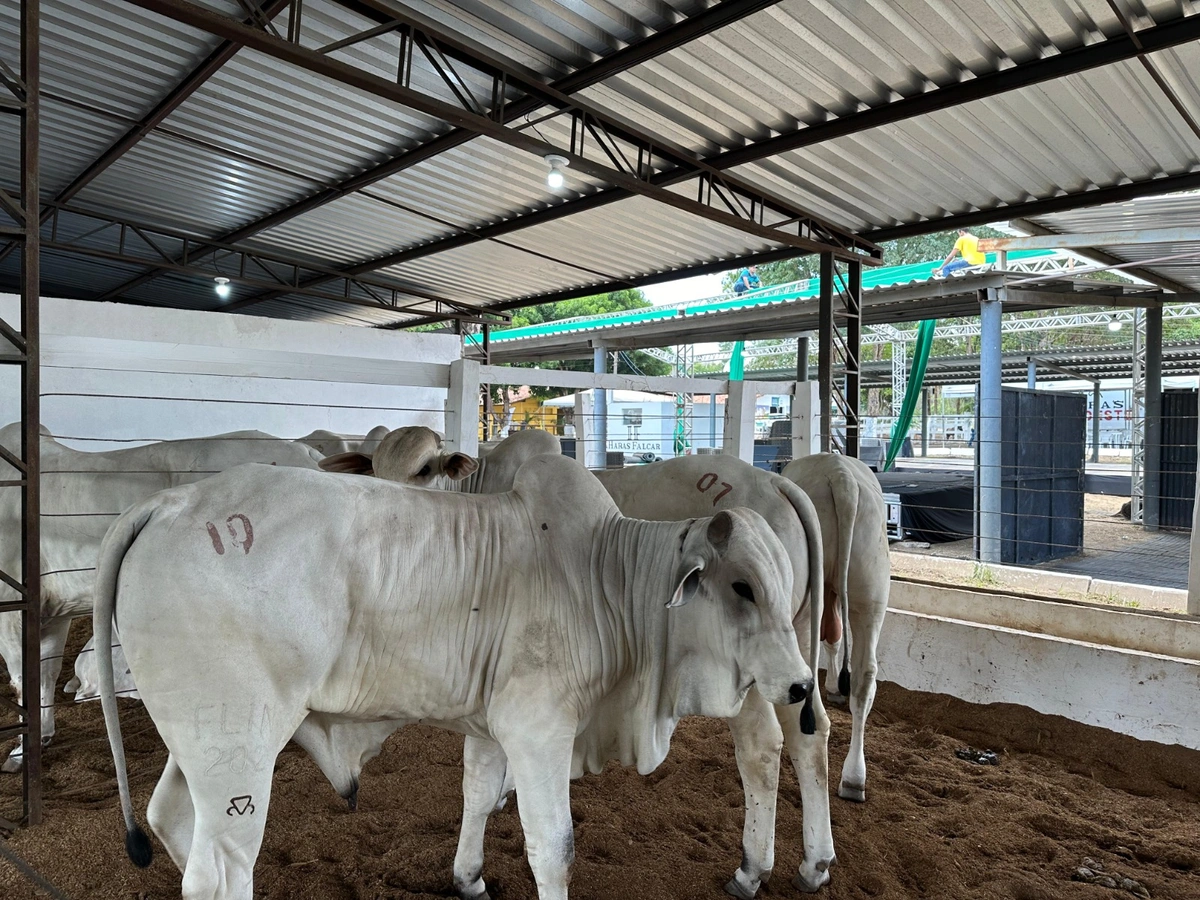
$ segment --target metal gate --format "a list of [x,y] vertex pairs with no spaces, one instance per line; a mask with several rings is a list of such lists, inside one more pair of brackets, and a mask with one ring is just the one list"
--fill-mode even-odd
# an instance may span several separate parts
[[1083,546],[1084,470],[1087,424],[1087,402],[1084,395],[1004,388],[1002,394],[1001,562],[1026,565],[1079,554]]
[[1160,527],[1191,530],[1196,482],[1197,458],[1198,395],[1195,389],[1174,389],[1162,391],[1162,435],[1160,451],[1159,518]]

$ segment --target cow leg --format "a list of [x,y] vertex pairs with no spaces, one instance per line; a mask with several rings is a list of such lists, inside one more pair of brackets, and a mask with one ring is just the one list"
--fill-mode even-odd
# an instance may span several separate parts
[[[228,765],[204,775],[208,765],[181,756],[178,761],[190,793],[194,812],[194,832],[184,867],[181,892],[183,900],[253,900],[253,868],[262,843],[269,803],[274,760],[278,751],[269,754],[264,746],[261,768],[249,765],[239,775]],[[213,748],[217,753],[229,753],[228,748]]]
[[827,701],[834,705],[843,706],[848,700],[840,692],[839,683],[842,643],[844,639],[844,625],[841,621],[840,608],[837,597],[833,590],[827,585],[825,595],[821,628],[821,638],[826,660],[826,669],[825,688]]
[[849,701],[852,723],[851,744],[844,764],[838,793],[841,798],[858,802],[865,802],[865,788],[867,775],[864,744],[866,719],[872,707],[876,691],[877,663],[877,645],[886,610],[886,587],[883,602],[851,606],[850,614],[851,620],[848,637],[851,649],[851,689]]
[[828,869],[836,862],[830,817],[828,762],[828,742],[830,723],[819,694],[813,696],[814,734],[804,734],[800,727],[798,707],[794,706],[777,706],[776,711],[800,789],[802,808],[802,826],[804,837],[804,858],[792,884],[800,890],[813,893],[830,880]]
[[[54,703],[54,690],[62,668],[62,659],[71,621],[69,617],[56,617],[43,621],[40,646],[41,664],[41,676],[40,695],[42,742],[43,746],[49,743],[55,732]],[[23,662],[20,638],[20,618],[18,613],[0,614],[4,622],[0,626],[5,638],[0,644],[20,703],[24,693],[20,675]],[[0,768],[1,772],[10,773],[20,772],[23,764],[23,743],[19,743]],[[15,635],[10,632],[15,624]]]
[[512,769],[526,844],[527,857],[536,882],[539,900],[566,900],[569,870],[574,858],[573,828],[569,800],[569,786],[575,730],[575,722],[538,719],[519,715],[522,709],[552,708],[553,701],[540,702],[526,693],[522,703],[512,705],[512,716],[498,716],[498,722],[502,727],[497,736]]
[[769,879],[774,865],[774,839],[780,756],[783,743],[783,733],[774,711],[757,690],[752,687],[738,716],[728,720],[733,736],[736,759],[745,794],[745,814],[742,863],[725,887],[726,892],[743,900],[752,900],[761,884]]
[[488,900],[489,896],[482,875],[484,856],[484,836],[488,815],[502,803],[506,778],[507,759],[500,745],[494,741],[467,736],[464,741],[463,804],[463,816],[453,870],[455,889],[464,900]]
[[150,827],[166,849],[173,862],[182,873],[185,869],[189,851],[192,844],[195,818],[193,805],[187,781],[173,756],[168,755],[166,766],[149,802],[147,816]]

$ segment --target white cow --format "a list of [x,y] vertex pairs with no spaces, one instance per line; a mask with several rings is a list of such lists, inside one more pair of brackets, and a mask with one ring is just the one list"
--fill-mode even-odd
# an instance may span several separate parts
[[[591,752],[605,750],[649,773],[665,758],[675,724],[685,714],[735,717],[752,685],[772,704],[798,703],[814,688],[791,627],[792,565],[762,517],[744,509],[680,523],[650,523],[623,517],[592,475],[568,459],[543,455],[523,467],[510,494],[481,496],[432,491],[367,479],[246,465],[198,484],[159,493],[116,521],[101,548],[94,623],[99,646],[111,644],[114,616],[144,703],[171,755],[148,808],[149,823],[182,871],[184,900],[251,898],[253,865],[263,837],[275,757],[311,712],[339,722],[422,721],[464,732],[476,748],[464,777],[465,820],[497,804],[510,767],[518,795],[529,861],[542,900],[566,899],[573,843],[568,787],[577,735],[586,734]],[[130,856],[147,865],[151,847],[132,817],[109,655],[100,654],[102,701],[116,765]],[[466,898],[483,896],[482,862],[461,850],[454,869],[456,887]],[[210,523],[242,519],[248,528],[239,541],[212,540]]]
[[[816,672],[824,585],[821,534],[816,511],[808,496],[792,482],[728,455],[682,457],[635,467],[595,472],[624,515],[659,521],[672,521],[744,506],[760,514],[786,548],[793,568],[794,591],[791,609],[796,636]],[[792,884],[811,893],[830,881],[829,868],[836,860],[831,829],[828,784],[828,749],[829,721],[817,691],[810,698],[813,719],[802,729],[793,711],[777,709],[778,717],[771,715],[768,704],[751,692],[739,719],[730,722],[746,801],[742,863],[725,889],[733,895],[750,900],[772,872],[774,860],[774,826],[778,788],[780,747],[785,741],[801,790],[805,855]]]
[[560,455],[561,442],[554,435],[538,430],[519,431],[483,451],[478,460],[460,452],[446,452],[443,436],[423,426],[407,426],[391,432],[381,441],[374,453],[363,451],[345,453],[322,460],[321,468],[331,472],[370,475],[399,483],[483,494],[500,493],[510,490],[517,471],[529,459],[543,454]]
[[864,748],[865,724],[876,693],[877,647],[887,608],[890,586],[890,561],[886,531],[886,509],[880,486],[872,470],[859,460],[826,452],[792,461],[783,471],[783,476],[796,482],[811,498],[819,516],[824,545],[826,600],[824,629],[828,659],[826,686],[833,702],[845,703],[848,695],[852,722],[851,744],[843,769],[838,793],[844,800],[865,801],[866,765]]
[[[41,529],[42,589],[41,694],[43,743],[55,734],[54,693],[71,619],[91,613],[94,572],[101,539],[110,524],[121,512],[159,490],[199,480],[240,463],[257,462],[315,469],[321,456],[309,447],[251,430],[203,438],[165,442],[98,453],[81,452],[63,446],[46,432],[41,439]],[[19,488],[0,488],[0,569],[12,574],[20,571],[22,526]],[[17,693],[21,693],[22,651],[19,612],[0,613],[0,650]],[[20,445],[20,424],[0,428],[0,443],[16,453]],[[4,772],[20,771],[22,756],[20,744],[0,768]],[[238,521],[215,523],[215,533],[227,539],[242,527]],[[17,599],[15,591],[0,585],[0,602]],[[15,472],[0,478],[16,478]]]
[[[676,521],[745,506],[761,514],[787,549],[793,568],[792,614],[798,635],[806,635],[810,660],[818,655],[824,568],[817,515],[807,496],[788,480],[757,469],[731,456],[687,458],[596,474],[624,514],[659,521]],[[738,717],[729,722],[746,797],[742,863],[725,889],[735,896],[752,899],[774,865],[774,826],[778,787],[778,759],[784,736],[802,790],[805,856],[793,884],[811,893],[829,881],[828,869],[835,859],[829,811],[827,749],[829,722],[818,695],[812,698],[804,729],[793,710],[775,717],[762,697],[752,690]],[[429,484],[441,469],[454,464],[443,454],[439,436],[427,429],[405,429],[383,441],[375,464],[363,456],[332,461],[339,468],[408,483]],[[377,754],[387,729],[361,734],[366,743],[361,745],[343,728],[332,744],[324,744],[320,735],[298,735],[341,794],[354,802],[362,765]],[[516,432],[480,461],[480,470],[468,480],[456,482],[485,493],[509,489],[516,466],[535,455],[559,453],[558,439],[542,431]],[[471,840],[472,852],[481,857],[484,823],[463,818],[463,841]],[[577,760],[577,770],[599,771],[609,756],[603,751],[593,759]],[[468,762],[475,754],[468,738],[465,755]],[[811,607],[804,603],[806,593],[818,598]]]
[[373,453],[381,441],[391,431],[386,425],[375,426],[362,440],[334,433],[324,429],[318,429],[303,437],[297,439],[298,443],[306,444],[316,450],[323,456],[327,457],[349,452]]
[[[85,644],[77,656],[74,667],[75,675],[64,686],[64,693],[74,696],[75,702],[85,702],[99,699],[99,678],[95,650],[95,640],[93,635]],[[117,696],[132,699],[141,699],[119,643],[110,648],[114,673],[114,688]]]
[[[443,439],[437,432],[422,426],[407,426],[384,434],[373,451],[365,440],[362,449],[345,451],[321,460],[320,467],[328,471],[372,475],[377,467],[387,480],[420,486],[439,486],[471,493],[500,493],[511,490],[516,472],[525,461],[537,455],[560,453],[561,445],[556,437],[546,432],[530,430],[518,432],[493,446],[479,461],[462,453],[445,453]],[[356,808],[359,773],[363,765],[379,751],[376,747],[353,750],[321,749],[325,733],[311,733],[306,727],[295,738],[309,751],[329,777],[338,793]],[[75,665],[76,676],[64,688],[80,702],[98,698],[97,664],[93,641],[89,640],[77,658]],[[118,696],[139,697],[119,645],[112,651]]]

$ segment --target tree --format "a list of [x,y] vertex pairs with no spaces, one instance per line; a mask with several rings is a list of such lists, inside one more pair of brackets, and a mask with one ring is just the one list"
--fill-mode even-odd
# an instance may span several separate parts
[[[524,327],[579,317],[636,310],[652,307],[640,289],[627,289],[620,291],[583,297],[552,304],[540,304],[515,311],[510,328]],[[669,375],[672,368],[669,364],[643,351],[619,351],[616,371],[622,374]],[[521,363],[519,367],[537,367],[562,371],[590,372],[593,368],[592,360],[572,360],[561,362]],[[563,389],[531,386],[532,397],[541,400],[563,395]]]

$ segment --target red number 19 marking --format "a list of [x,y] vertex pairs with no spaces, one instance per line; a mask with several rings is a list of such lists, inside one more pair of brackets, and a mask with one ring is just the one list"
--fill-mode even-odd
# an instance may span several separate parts
[[[706,492],[718,483],[718,477],[716,473],[705,473],[698,481],[696,485],[697,489],[701,492]],[[723,488],[715,497],[713,501],[713,507],[723,497],[732,490],[732,485],[724,482],[719,482]]]

